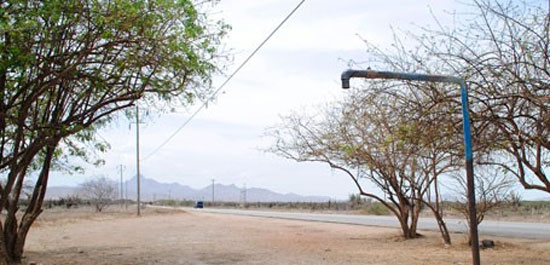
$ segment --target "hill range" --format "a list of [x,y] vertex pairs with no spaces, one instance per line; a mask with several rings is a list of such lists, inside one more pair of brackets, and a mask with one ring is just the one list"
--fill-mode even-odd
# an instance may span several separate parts
[[[239,202],[246,200],[248,202],[325,202],[331,199],[327,196],[304,196],[293,193],[286,193],[284,194],[261,188],[247,188],[246,190],[233,184],[228,185],[220,184],[214,184],[214,201]],[[146,178],[141,176],[141,197],[143,201],[150,201],[166,199],[183,200],[201,200],[210,201],[212,198],[212,184],[200,189],[195,189],[191,187],[177,183],[162,183],[150,178]],[[46,195],[46,199],[57,199],[69,196],[74,194],[78,194],[79,188],[68,186],[53,186],[48,188]],[[133,178],[123,183],[124,197],[132,200],[136,200],[136,195],[137,177]],[[115,184],[120,191],[120,184]]]

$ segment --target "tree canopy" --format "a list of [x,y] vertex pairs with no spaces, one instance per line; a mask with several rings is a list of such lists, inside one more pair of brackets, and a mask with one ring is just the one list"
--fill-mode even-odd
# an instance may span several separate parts
[[486,150],[488,155],[482,158],[479,163],[497,166],[500,170],[517,178],[524,188],[550,192],[550,181],[547,171],[550,166],[550,70],[550,7],[542,2],[520,1],[498,1],[480,0],[474,2],[473,7],[478,11],[463,20],[466,21],[452,29],[442,27],[438,29],[427,31],[425,36],[416,36],[426,53],[442,63],[454,74],[465,78],[470,89],[472,118],[477,131],[477,145]]
[[[418,32],[395,33],[392,47],[380,48],[365,39],[369,66],[377,70],[458,76],[466,80],[468,86],[475,162],[480,191],[480,207],[487,209],[489,204],[496,205],[509,193],[510,183],[504,180],[513,175],[525,188],[550,192],[550,181],[546,172],[550,166],[550,71],[549,49],[550,45],[550,7],[538,2],[476,0],[466,7],[472,12],[457,14],[459,18],[451,28],[438,23],[438,29],[423,28]],[[407,215],[405,208],[414,209],[416,203],[425,205],[432,210],[443,232],[442,211],[440,207],[439,181],[441,177],[459,174],[458,182],[464,184],[461,168],[464,154],[462,139],[462,124],[460,94],[458,87],[435,83],[407,81],[368,80],[360,86],[361,92],[352,92],[350,98],[329,104],[326,111],[313,115],[291,115],[284,117],[282,123],[269,130],[275,141],[270,151],[296,161],[319,161],[346,172],[358,187],[361,195],[376,198],[387,207],[404,223],[402,217]],[[370,179],[387,198],[383,198],[361,188],[361,178]],[[480,181],[497,175],[504,185],[495,185],[490,181]]]
[[[211,91],[211,75],[218,70],[222,55],[219,47],[221,39],[229,28],[222,21],[211,21],[204,11],[212,1],[168,0],[157,1],[135,0],[106,0],[96,1],[48,0],[44,1],[1,1],[0,13],[0,172],[7,180],[0,188],[0,208],[8,213],[1,227],[0,253],[6,263],[19,262],[28,229],[40,213],[51,166],[63,154],[80,155],[84,152],[77,143],[94,141],[94,130],[109,122],[115,113],[133,106],[138,99],[149,103],[188,104],[196,98],[207,97]],[[38,175],[32,198],[19,223],[16,217],[19,198],[25,177],[34,170]],[[102,150],[105,145],[95,145]]]

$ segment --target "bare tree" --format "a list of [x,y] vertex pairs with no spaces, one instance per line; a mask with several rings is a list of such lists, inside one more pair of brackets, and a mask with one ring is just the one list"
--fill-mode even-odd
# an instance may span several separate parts
[[[514,195],[513,191],[514,181],[510,176],[503,174],[491,167],[486,167],[481,170],[479,170],[475,177],[476,183],[476,207],[477,217],[476,221],[478,225],[482,222],[487,214],[501,206],[510,202]],[[458,196],[455,203],[451,204],[453,208],[463,215],[469,226],[469,210],[467,202],[467,186],[464,176],[458,175],[453,175],[454,184],[448,184],[448,187],[455,192]],[[471,244],[471,238],[467,241]]]
[[[545,171],[550,165],[550,78],[550,61],[548,52],[550,45],[550,7],[542,2],[529,2],[480,0],[467,7],[475,12],[461,15],[456,21],[468,21],[450,28],[442,25],[436,30],[427,29],[421,34],[408,33],[408,38],[419,41],[411,48],[402,43],[403,34],[395,34],[394,42],[391,49],[381,49],[365,40],[369,57],[369,66],[389,70],[404,72],[417,72],[460,76],[466,79],[470,92],[470,108],[476,163],[480,165],[490,165],[495,170],[500,169],[516,177],[525,188],[550,192],[550,180]],[[439,111],[441,106],[448,110],[459,110],[460,106],[456,92],[442,86],[417,84],[409,81],[406,86],[388,90],[386,85],[378,89],[380,93],[390,93],[394,100],[401,100],[413,112],[430,118],[423,123],[429,125],[429,120],[438,122],[423,128],[449,128],[448,133],[456,136],[446,138],[441,144],[438,153],[456,165],[461,156],[462,150],[455,140],[462,133],[454,111],[444,112]],[[434,184],[428,196],[426,204],[436,216],[443,216],[438,194],[438,174],[433,174]],[[422,158],[437,158],[433,154]],[[444,151],[446,144],[451,144],[448,150]],[[440,114],[441,119],[431,114]]]
[[117,188],[116,183],[110,180],[105,177],[98,177],[87,180],[80,185],[80,193],[82,197],[89,200],[95,207],[96,212],[100,212],[111,204],[111,203],[117,196]]
[[[420,126],[418,119],[412,119],[391,93],[356,92],[342,102],[331,105],[325,112],[315,116],[299,115],[295,114],[284,118],[283,123],[267,133],[277,140],[270,151],[287,158],[298,161],[321,162],[327,163],[330,167],[345,172],[355,183],[361,195],[375,199],[389,209],[399,219],[403,236],[407,238],[414,238],[418,236],[416,231],[418,218],[423,205],[428,204],[432,210],[440,209],[432,206],[426,197],[438,176],[453,166],[443,166],[442,161],[449,161],[444,157],[437,155],[431,157],[425,156],[427,137],[416,137],[430,131]],[[450,245],[450,238],[441,214],[437,215],[445,242]],[[361,179],[365,179],[376,185],[378,191],[366,191],[363,187]],[[430,143],[436,142],[437,135],[431,134]],[[382,192],[384,196],[380,197],[378,192]]]
[[546,171],[550,164],[550,52],[550,5],[541,1],[506,1],[478,0],[473,2],[472,13],[462,15],[457,21],[468,21],[451,28],[441,27],[436,30],[427,30],[424,36],[417,38],[433,58],[437,58],[456,74],[466,78],[470,89],[473,125],[477,131],[477,145],[485,149],[488,155],[483,157],[482,164],[496,166],[515,176],[525,189],[529,189],[550,192],[550,179]]

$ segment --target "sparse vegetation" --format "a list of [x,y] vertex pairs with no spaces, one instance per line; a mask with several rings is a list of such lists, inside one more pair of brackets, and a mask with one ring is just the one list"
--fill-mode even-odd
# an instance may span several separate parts
[[77,208],[84,205],[90,205],[90,202],[82,199],[77,195],[75,194],[76,195],[71,195],[64,198],[56,199],[58,200],[46,200],[44,203],[45,207],[49,209],[50,208],[61,206],[59,207],[65,207],[68,209],[73,208]]
[[[389,215],[391,214],[383,204],[354,194],[353,193],[348,201],[312,202],[250,202],[245,205],[238,202],[216,202],[214,206],[209,202],[205,202],[205,207],[240,209],[276,210],[295,211],[347,213],[355,214],[376,215]],[[497,207],[489,208],[484,211],[484,218],[496,220],[515,220],[545,222],[550,222],[550,201],[520,201],[520,203],[508,200],[501,200]],[[445,213],[444,217],[459,218],[463,218],[464,204],[457,201],[441,201],[441,207]],[[151,203],[155,205],[181,207],[194,207],[195,201],[190,200],[158,200]],[[430,216],[432,211],[425,208],[421,211],[421,216]]]

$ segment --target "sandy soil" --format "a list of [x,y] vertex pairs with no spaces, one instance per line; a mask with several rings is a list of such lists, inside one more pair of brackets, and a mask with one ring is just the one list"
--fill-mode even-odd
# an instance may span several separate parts
[[[141,218],[128,214],[70,214],[60,218],[45,215],[31,231],[27,242],[25,263],[30,263],[59,265],[68,264],[96,265],[103,264],[167,264],[353,264],[471,264],[469,248],[464,243],[464,235],[453,235],[454,245],[448,248],[443,247],[437,233],[425,232],[423,238],[405,241],[401,240],[396,229],[275,219],[190,212],[161,211],[148,209]],[[550,241],[535,241],[511,239],[497,239],[497,248],[482,250],[482,264],[550,264]]]

